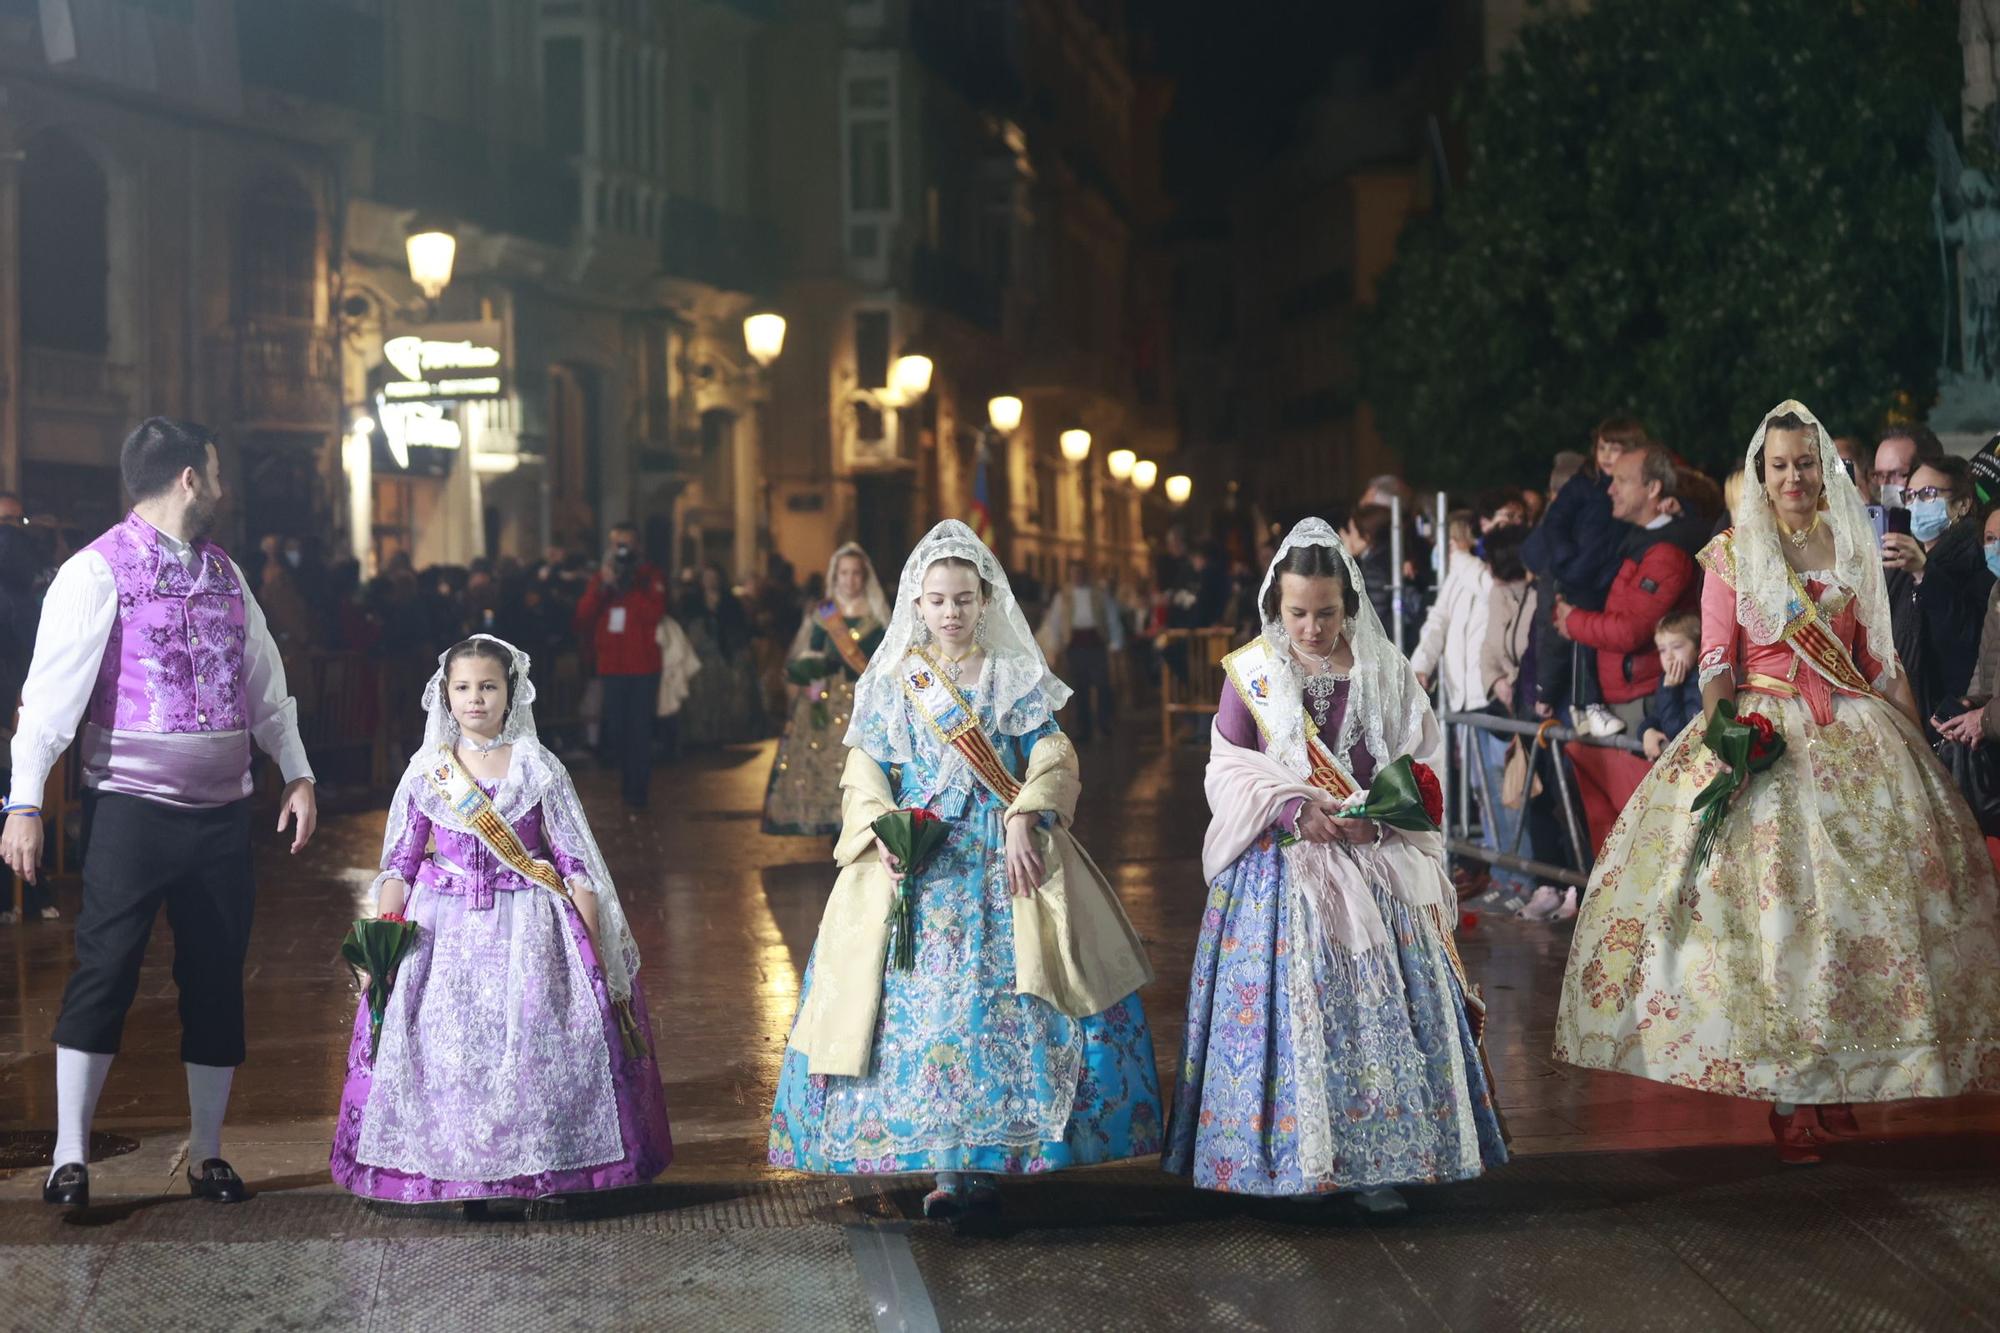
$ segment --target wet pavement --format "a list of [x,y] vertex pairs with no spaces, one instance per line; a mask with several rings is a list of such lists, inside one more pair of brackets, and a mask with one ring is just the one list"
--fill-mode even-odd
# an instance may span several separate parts
[[[1145,1161],[1010,1185],[1003,1217],[954,1229],[917,1221],[918,1181],[820,1181],[765,1168],[763,1132],[797,989],[831,879],[826,840],[766,838],[756,826],[771,744],[700,755],[658,776],[650,818],[631,821],[600,774],[578,773],[641,948],[678,1150],[676,1163],[653,1188],[470,1222],[452,1210],[396,1210],[361,1204],[331,1187],[325,1165],[354,995],[334,948],[373,880],[382,811],[331,813],[310,852],[292,860],[269,835],[249,974],[250,1058],[237,1079],[224,1149],[262,1197],[242,1208],[203,1207],[184,1197],[185,1098],[164,922],[99,1112],[93,1210],[67,1219],[37,1202],[41,1170],[0,1171],[0,1328],[546,1327],[730,1329],[1301,1328],[1356,1316],[1388,1328],[1959,1328],[2000,1326],[2000,1102],[1970,1100],[1860,1109],[1874,1141],[1841,1148],[1816,1170],[1777,1166],[1759,1105],[1555,1066],[1547,1058],[1567,931],[1486,919],[1460,939],[1493,1009],[1488,1047],[1518,1161],[1475,1185],[1413,1191],[1408,1216],[1370,1224],[1346,1203],[1255,1203],[1196,1193]],[[1201,754],[1122,736],[1087,749],[1079,834],[1116,882],[1161,979],[1145,995],[1162,1069],[1172,1078],[1200,910]],[[53,1063],[47,1038],[68,966],[68,925],[32,923],[0,932],[0,1134],[23,1161],[53,1122]]]

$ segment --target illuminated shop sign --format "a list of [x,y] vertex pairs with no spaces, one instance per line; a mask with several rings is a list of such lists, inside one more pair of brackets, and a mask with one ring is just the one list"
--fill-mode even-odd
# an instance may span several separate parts
[[387,338],[383,346],[383,358],[396,376],[383,385],[381,396],[390,403],[496,397],[503,393],[501,325],[495,320],[464,324],[426,325],[421,331]]
[[463,433],[460,424],[449,414],[451,409],[445,404],[427,401],[402,403],[390,402],[385,398],[378,400],[377,410],[388,448],[398,467],[408,469],[411,448],[456,450],[462,447]]

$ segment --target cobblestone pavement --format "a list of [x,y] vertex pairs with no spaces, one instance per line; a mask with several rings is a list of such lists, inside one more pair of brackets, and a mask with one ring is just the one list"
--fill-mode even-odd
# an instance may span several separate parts
[[[831,878],[823,840],[773,839],[756,831],[769,744],[699,756],[660,776],[649,817],[630,821],[598,774],[579,774],[643,952],[677,1145],[677,1163],[653,1188],[469,1222],[452,1210],[391,1210],[359,1203],[330,1186],[325,1161],[354,996],[333,949],[374,875],[382,812],[334,813],[305,857],[264,856],[250,978],[251,1052],[237,1082],[225,1150],[262,1196],[233,1210],[189,1202],[181,1179],[186,1109],[164,923],[100,1110],[93,1210],[67,1219],[37,1201],[54,1107],[49,1030],[68,964],[68,926],[33,923],[0,933],[0,1155],[0,1313],[0,1328],[186,1328],[1164,1329],[1324,1327],[1351,1316],[1384,1328],[1987,1328],[2000,1324],[2000,1105],[1970,1100],[1861,1109],[1877,1140],[1843,1149],[1817,1170],[1777,1167],[1758,1106],[1555,1066],[1547,1058],[1566,932],[1489,919],[1460,941],[1494,1008],[1488,1049],[1520,1159],[1478,1184],[1414,1192],[1408,1217],[1368,1224],[1347,1203],[1259,1204],[1195,1193],[1146,1161],[1012,1185],[1001,1218],[956,1229],[918,1222],[916,1181],[817,1181],[764,1168],[763,1129],[803,966]],[[1080,835],[1116,881],[1161,978],[1144,996],[1170,1082],[1200,907],[1201,753],[1120,739],[1087,749]]]

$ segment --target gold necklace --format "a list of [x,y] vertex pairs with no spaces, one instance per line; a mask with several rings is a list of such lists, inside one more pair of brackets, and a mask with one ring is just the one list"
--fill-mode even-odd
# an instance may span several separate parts
[[940,645],[938,652],[941,667],[955,683],[960,680],[963,664],[972,657],[982,651],[981,646],[976,644],[964,653],[954,657],[946,654]]
[[1795,549],[1803,550],[1812,536],[1819,526],[1821,519],[1820,513],[1816,511],[1811,522],[1805,528],[1794,531],[1785,526],[1781,518],[1779,522],[1786,538]]

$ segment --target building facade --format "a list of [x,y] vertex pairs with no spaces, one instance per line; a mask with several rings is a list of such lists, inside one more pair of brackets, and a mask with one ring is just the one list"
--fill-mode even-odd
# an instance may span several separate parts
[[[117,445],[137,418],[156,412],[204,419],[224,432],[237,543],[295,533],[374,572],[595,547],[613,522],[636,522],[654,559],[681,569],[711,560],[740,582],[782,560],[809,571],[841,540],[858,537],[887,566],[938,516],[968,515],[981,495],[1003,558],[1046,580],[1070,557],[1136,567],[1166,504],[1109,475],[1106,457],[1122,448],[1171,470],[1175,453],[1156,142],[1169,91],[1135,71],[1121,5],[1055,0],[264,0],[256,3],[0,3],[0,475],[43,509],[88,528],[118,514]],[[451,238],[450,280],[421,290],[406,247],[415,232]],[[745,346],[743,318],[762,308],[787,319],[783,353],[763,364]],[[988,428],[988,400],[1005,393],[1024,401],[1021,425],[1005,437]],[[897,364],[917,353],[935,367],[924,393],[898,391]],[[1091,433],[1083,459],[1063,456],[1063,432]]]
[[[1165,304],[1134,305],[1159,198],[1156,163],[1139,145],[1158,129],[1132,67],[1120,7],[1041,0],[866,0],[834,6],[795,0],[769,34],[772,120],[789,128],[771,141],[772,204],[787,268],[776,302],[792,321],[791,343],[774,372],[767,474],[774,547],[792,565],[817,568],[838,541],[851,535],[892,569],[931,521],[986,511],[1001,556],[1036,581],[1057,578],[1068,558],[1129,567],[1143,562],[1142,495],[1106,472],[1108,454],[1124,447],[1164,462],[1177,448],[1164,379]],[[1005,437],[989,428],[988,401],[1001,394],[1022,400],[1021,423]],[[933,375],[920,395],[894,381],[904,355],[927,357]],[[1081,461],[1063,457],[1061,436],[1087,430],[1091,449]]]
[[357,109],[330,100],[310,122],[286,115],[242,69],[241,43],[257,34],[240,30],[227,6],[0,6],[0,290],[10,297],[0,304],[0,473],[33,513],[52,514],[85,540],[121,512],[117,450],[136,420],[155,413],[202,419],[226,433],[225,480],[238,499],[228,540],[239,545],[262,522],[300,532],[329,530],[338,519],[339,499],[326,483],[338,436],[340,389],[332,303],[342,141],[363,122]]

